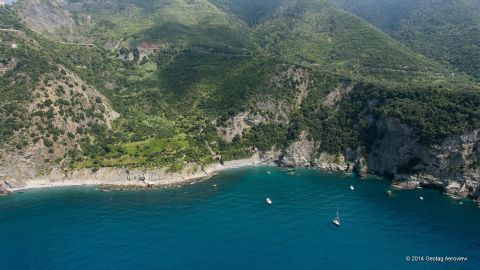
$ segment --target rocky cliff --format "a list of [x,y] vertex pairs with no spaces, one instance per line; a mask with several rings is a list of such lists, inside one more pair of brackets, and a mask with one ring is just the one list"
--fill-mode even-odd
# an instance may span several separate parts
[[374,124],[380,134],[378,138],[374,143],[368,155],[364,155],[364,149],[350,150],[344,153],[330,154],[322,151],[320,142],[313,142],[304,131],[299,138],[284,150],[277,163],[282,166],[298,166],[318,168],[322,170],[333,171],[356,172],[362,177],[368,173],[393,179],[393,185],[400,188],[408,188],[425,187],[438,189],[443,191],[448,195],[455,198],[462,198],[469,197],[478,201],[480,197],[480,155],[479,151],[480,142],[479,129],[447,138],[440,143],[429,145],[419,142],[418,138],[412,128],[402,123],[396,118],[381,118]]

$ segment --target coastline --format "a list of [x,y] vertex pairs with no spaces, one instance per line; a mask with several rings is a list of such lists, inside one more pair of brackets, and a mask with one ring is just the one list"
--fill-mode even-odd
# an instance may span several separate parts
[[[3,179],[0,182],[0,196],[21,191],[35,189],[44,189],[68,187],[93,186],[101,187],[105,190],[116,189],[137,189],[160,188],[176,187],[187,184],[203,181],[210,178],[220,172],[226,170],[244,167],[255,166],[274,166],[271,158],[261,159],[259,153],[255,153],[252,157],[244,159],[225,161],[223,165],[219,163],[210,164],[202,168],[197,164],[193,163],[186,164],[182,170],[177,172],[169,172],[167,168],[153,168],[131,169],[116,167],[106,167],[95,169],[85,169],[68,172],[64,172],[57,168],[53,169],[48,175],[33,177],[29,179],[20,180],[14,179]],[[392,189],[403,190],[414,189],[418,187],[440,189],[440,185],[433,187],[419,181],[409,179],[406,181],[393,180],[390,185]],[[460,196],[443,188],[442,193],[456,200],[471,198],[480,208],[480,198],[476,198],[472,196]],[[347,173],[352,171],[338,167],[324,166],[315,167],[326,172],[340,172]],[[362,179],[366,177],[365,175],[359,177]],[[295,167],[305,167],[303,166],[292,166]]]
[[256,166],[262,164],[258,154],[254,154],[251,158],[244,159],[225,161],[223,165],[218,163],[210,164],[201,169],[198,164],[186,164],[182,170],[178,172],[168,172],[168,168],[149,168],[137,169],[115,168],[84,169],[66,173],[58,169],[53,169],[48,175],[19,180],[15,179],[4,180],[5,185],[0,185],[0,189],[10,193],[33,189],[58,188],[64,187],[87,186],[103,186],[115,188],[148,188],[165,187],[184,184],[207,179],[222,171],[230,169],[252,166]]

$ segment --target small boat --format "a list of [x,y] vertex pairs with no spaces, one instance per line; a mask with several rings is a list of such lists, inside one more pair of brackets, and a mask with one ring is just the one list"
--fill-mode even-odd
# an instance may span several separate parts
[[213,187],[217,187],[217,184],[213,184]]
[[421,195],[419,198],[420,200],[424,200],[424,199]]
[[268,172],[266,173],[270,175],[272,173],[270,171],[266,171]]
[[392,191],[391,190],[387,190],[386,193],[388,196],[392,196]]
[[269,206],[270,204],[271,206],[272,202],[270,198],[266,198],[266,202]]
[[332,223],[336,225],[338,227],[340,227],[340,219],[339,214],[337,209],[337,213],[336,216],[332,221]]
[[354,186],[350,186],[350,190],[354,191],[353,190],[355,189]]
[[463,205],[463,202],[461,201],[458,203],[461,205]]

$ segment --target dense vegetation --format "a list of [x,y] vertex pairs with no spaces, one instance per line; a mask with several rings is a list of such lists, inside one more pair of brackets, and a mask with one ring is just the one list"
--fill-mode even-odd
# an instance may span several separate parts
[[[51,155],[75,168],[109,166],[144,167],[169,166],[171,170],[180,170],[186,162],[196,162],[203,165],[213,162],[214,154],[219,154],[226,160],[247,157],[256,149],[263,151],[284,148],[306,130],[315,141],[321,142],[319,151],[335,153],[362,146],[368,149],[380,135],[373,123],[380,118],[395,117],[414,128],[423,143],[435,143],[446,137],[479,127],[480,119],[478,86],[468,74],[454,75],[450,68],[441,64],[445,61],[401,39],[404,43],[426,55],[419,54],[362,20],[322,0],[263,1],[217,0],[176,0],[68,1],[59,6],[76,22],[68,32],[57,35],[33,33],[18,20],[28,0],[24,0],[14,8],[0,8],[0,25],[5,28],[18,29],[23,32],[0,32],[0,68],[7,70],[0,74],[0,140],[16,151],[41,141]],[[220,131],[232,126],[233,117],[241,114],[260,115],[261,121],[248,127],[230,141]],[[325,98],[339,86],[352,86],[352,90],[333,104],[324,104]],[[107,126],[104,103],[109,105],[122,116]],[[70,36],[72,40],[88,40],[96,45],[61,43],[58,38]],[[403,18],[414,8],[405,2],[405,7],[389,19]],[[109,100],[94,95],[84,100],[82,108],[78,93],[94,93],[93,88]],[[47,123],[58,121],[74,125],[73,130]],[[30,129],[26,118],[35,116],[36,129]],[[44,93],[55,85],[55,101]],[[464,55],[464,51],[446,50],[453,55]],[[476,67],[470,64],[471,70],[462,69],[474,76]],[[55,147],[63,143],[67,149],[62,153]],[[390,20],[381,27],[395,29]],[[478,64],[473,44],[471,58]],[[7,45],[13,42],[19,44],[16,50]],[[433,46],[431,52],[442,52]],[[474,39],[479,37],[473,33],[469,37]],[[57,31],[67,31],[64,26]]]
[[317,109],[318,105],[313,102],[308,103],[302,110],[301,120],[314,136],[322,142],[322,147],[326,152],[337,153],[360,145],[369,149],[376,140],[382,136],[372,120],[391,117],[401,119],[405,123],[414,128],[417,133],[420,142],[424,144],[438,143],[443,139],[453,134],[460,134],[467,130],[480,127],[479,121],[480,117],[480,95],[477,91],[463,90],[439,87],[417,87],[413,88],[395,84],[391,85],[386,85],[366,83],[357,84],[353,91],[344,98],[339,106],[340,110],[332,113],[332,108]]
[[352,0],[330,0],[333,2],[367,20],[384,30],[411,48],[425,55],[442,63],[449,65],[478,79],[480,78],[480,17],[480,2],[475,0]]

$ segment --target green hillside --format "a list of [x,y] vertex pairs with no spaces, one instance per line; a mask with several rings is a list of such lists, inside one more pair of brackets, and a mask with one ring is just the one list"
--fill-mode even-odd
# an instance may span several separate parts
[[265,17],[269,16],[273,12],[287,2],[287,0],[266,0],[262,1],[250,0],[212,0],[213,3],[222,8],[241,18],[251,25],[253,25]]
[[418,1],[394,0],[331,0],[343,8],[356,14],[389,33],[409,47],[437,61],[454,67],[476,78],[480,78],[480,34],[480,2],[473,0],[422,0]]
[[331,2],[336,4],[346,10],[353,13],[358,16],[365,19],[386,32],[393,32],[397,28],[400,21],[411,12],[418,7],[418,4],[423,1],[411,0],[404,0],[402,1],[396,0],[331,0]]
[[[283,149],[304,131],[308,131],[315,140],[322,141],[322,151],[336,153],[359,147],[369,147],[377,136],[365,118],[396,117],[414,128],[421,141],[428,144],[479,126],[480,121],[478,86],[467,76],[452,75],[452,70],[410,49],[365,21],[324,1],[316,0],[274,1],[261,2],[228,0],[97,1],[93,0],[59,2],[54,10],[72,18],[75,23],[72,28],[58,27],[55,32],[31,31],[31,22],[20,21],[29,10],[41,9],[47,13],[49,5],[31,5],[30,0],[23,0],[14,7],[1,9],[0,22],[7,28],[19,29],[23,32],[1,32],[2,41],[19,43],[17,50],[7,46],[0,47],[2,65],[9,68],[0,78],[2,140],[10,152],[19,153],[42,142],[49,157],[45,165],[60,164],[74,168],[113,166],[138,167],[168,167],[172,170],[179,170],[187,161],[204,165],[213,161],[212,151],[227,160],[250,156],[254,147],[263,151],[273,148]],[[248,115],[249,126],[231,138],[226,135],[234,117]],[[340,88],[348,89],[334,105],[325,101],[327,96]],[[25,120],[32,115],[37,117],[33,124]],[[120,113],[118,118],[109,117],[114,111]],[[15,57],[15,65],[7,66]]]
[[83,35],[93,36],[96,43],[103,44],[107,42],[125,44],[137,44],[141,42],[149,42],[165,46],[188,47],[195,46],[212,47],[225,50],[253,50],[254,44],[248,30],[244,23],[234,19],[226,12],[206,0],[186,1],[182,0],[162,1],[71,1],[64,7],[75,15],[79,24],[85,23],[86,16],[95,23],[83,31]]
[[319,65],[328,70],[341,74],[365,76],[385,80],[402,80],[406,82],[434,81],[443,79],[443,68],[434,62],[420,55],[413,52],[385,34],[372,27],[367,23],[322,1],[307,1],[292,1],[277,11],[271,16],[256,27],[257,34],[263,47],[290,62],[294,62]]

